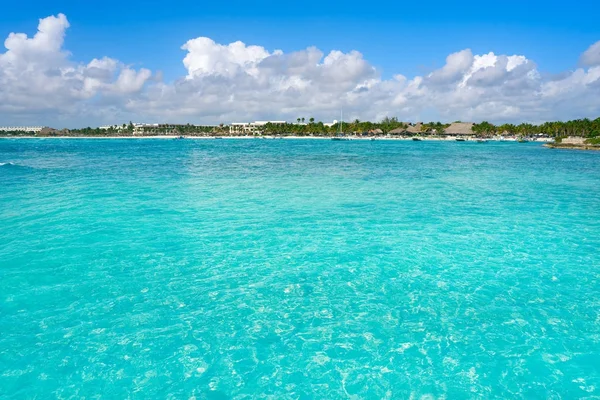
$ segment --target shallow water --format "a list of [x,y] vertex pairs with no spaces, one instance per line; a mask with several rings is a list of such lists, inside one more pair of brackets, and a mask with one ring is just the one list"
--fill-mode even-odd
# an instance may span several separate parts
[[349,142],[294,140],[0,140],[0,398],[106,397],[227,399],[420,398],[583,398],[600,395],[600,153],[546,149],[535,143]]

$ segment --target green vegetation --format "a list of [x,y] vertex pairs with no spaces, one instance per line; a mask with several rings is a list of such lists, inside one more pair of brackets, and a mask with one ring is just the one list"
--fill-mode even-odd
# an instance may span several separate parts
[[397,118],[385,118],[379,122],[364,122],[357,119],[352,122],[343,122],[342,126],[338,123],[331,126],[327,126],[322,122],[315,122],[315,119],[311,117],[308,123],[304,125],[305,118],[297,118],[297,124],[285,123],[287,124],[277,124],[267,123],[264,128],[264,134],[269,135],[309,136],[329,136],[334,135],[341,130],[345,133],[383,135],[397,128],[406,128],[408,125],[397,120]]
[[426,123],[421,126],[421,132],[433,134],[441,135],[445,133],[445,129],[449,127],[451,125],[449,124],[443,124],[440,122],[429,122],[431,123]]
[[570,136],[595,137],[600,136],[600,118],[592,120],[586,118],[564,122],[559,121],[555,122],[547,122],[540,125],[535,125],[527,123],[523,123],[518,125],[508,124],[504,124],[496,126],[486,121],[474,125],[472,130],[476,133],[484,136],[497,134],[504,135],[530,136],[538,134],[542,134],[550,137],[559,138]]
[[35,136],[35,132],[31,131],[0,131],[0,136]]
[[[387,117],[378,122],[362,121],[358,119],[351,122],[343,122],[328,126],[312,117],[308,118],[298,117],[295,123],[276,124],[268,122],[259,132],[255,130],[236,132],[231,132],[229,127],[223,124],[216,126],[203,126],[187,124],[183,125],[175,124],[160,124],[148,126],[136,126],[132,123],[100,128],[85,128],[41,133],[36,136],[52,135],[79,136],[138,136],[169,135],[202,136],[225,135],[242,135],[253,134],[292,136],[332,136],[337,134],[341,131],[346,134],[369,136],[394,135],[443,135],[450,125],[439,122],[432,122],[420,124],[420,133],[413,130],[406,132],[412,126],[393,117]],[[575,120],[564,122],[548,122],[538,125],[523,123],[518,125],[510,124],[495,125],[486,121],[473,125],[472,129],[474,134],[481,137],[489,137],[497,135],[526,137],[527,136],[542,135],[555,138],[556,143],[560,143],[563,137],[578,136],[589,138],[588,143],[596,145],[600,139],[600,117],[594,120],[586,119]],[[0,132],[0,136],[34,136],[34,132],[9,131],[11,132]]]
[[[136,132],[136,128],[131,122],[128,124],[124,124],[120,126],[116,125],[105,128],[90,128],[74,129],[70,130],[70,136],[131,136],[135,133],[136,134],[149,136],[154,135],[187,135],[192,136],[197,135],[210,134],[219,132],[219,127],[211,126],[201,126],[188,124],[184,125],[165,124],[161,124],[154,126],[148,126],[138,127]],[[224,129],[221,125],[221,131]]]

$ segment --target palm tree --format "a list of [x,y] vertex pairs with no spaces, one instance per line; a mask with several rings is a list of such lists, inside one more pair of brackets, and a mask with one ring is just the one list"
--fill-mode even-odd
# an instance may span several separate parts
[[309,120],[310,123],[313,124],[315,120],[312,116]]
[[297,118],[297,123],[300,124],[301,118]]
[[305,118],[303,117],[301,119],[303,124],[305,122]]

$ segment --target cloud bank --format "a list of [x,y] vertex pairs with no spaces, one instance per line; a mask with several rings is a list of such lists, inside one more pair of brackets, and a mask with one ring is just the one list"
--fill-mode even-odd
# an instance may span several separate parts
[[461,120],[505,122],[538,121],[600,116],[600,41],[592,45],[580,56],[580,68],[555,76],[542,74],[535,63],[522,55],[474,54],[467,49],[448,55],[444,66],[424,76],[407,77],[399,74],[388,80],[356,50],[346,53],[334,50],[326,54],[314,47],[287,53],[241,42],[220,44],[207,37],[190,39],[180,48],[187,53],[182,60],[188,74],[173,82],[163,82],[161,75],[144,68],[136,69],[110,57],[96,58],[86,63],[71,61],[71,55],[63,46],[69,23],[64,14],[40,19],[37,32],[32,38],[20,33],[11,33],[4,43],[6,51],[0,54],[0,124],[52,125],[58,127],[144,121],[190,122],[207,124],[258,119],[295,119],[300,116],[328,120],[335,118],[343,106],[347,118],[378,120],[386,116],[395,116],[402,120]]

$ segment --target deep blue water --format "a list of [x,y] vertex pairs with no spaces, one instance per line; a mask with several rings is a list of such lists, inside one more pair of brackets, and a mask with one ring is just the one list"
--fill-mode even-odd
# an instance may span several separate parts
[[97,398],[244,399],[553,398],[599,398],[600,388],[600,152],[548,150],[538,144],[285,140],[19,140],[0,140],[0,398]]

